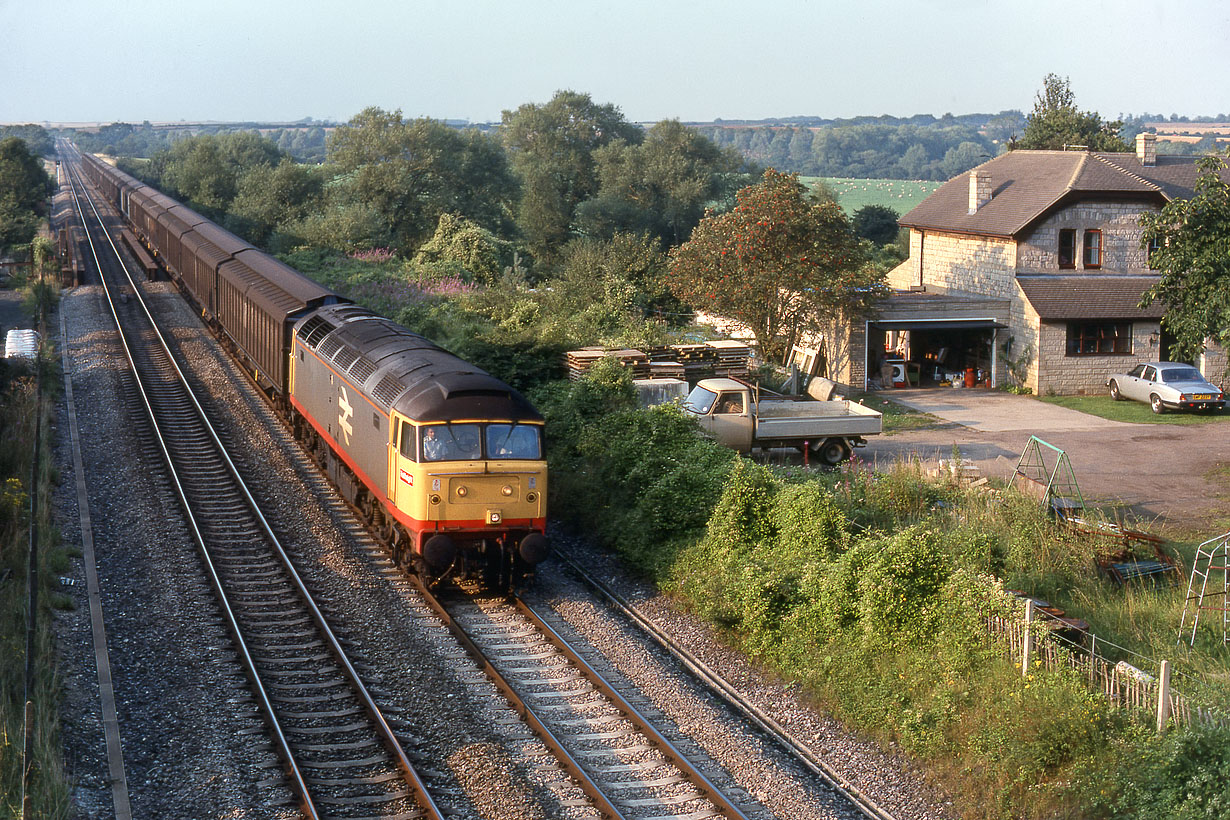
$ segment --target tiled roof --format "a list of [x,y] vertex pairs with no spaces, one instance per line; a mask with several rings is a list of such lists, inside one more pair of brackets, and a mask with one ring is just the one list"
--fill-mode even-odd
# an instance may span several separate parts
[[1159,319],[1164,313],[1164,305],[1157,300],[1143,310],[1137,307],[1144,292],[1159,280],[1159,276],[1121,276],[1092,274],[1054,275],[1018,275],[1017,280],[1027,299],[1042,319]]
[[[969,214],[969,172],[955,177],[898,220],[903,226],[1000,237],[1015,237],[1066,197],[1085,198],[1100,194],[1115,197],[1149,198],[1161,204],[1170,199],[1191,197],[1199,174],[1194,157],[1158,157],[1155,166],[1142,166],[1135,153],[1098,153],[1082,151],[1035,151],[1017,150],[993,158],[974,169],[989,172],[993,198],[973,214]],[[1230,182],[1230,171],[1223,171],[1223,176]]]

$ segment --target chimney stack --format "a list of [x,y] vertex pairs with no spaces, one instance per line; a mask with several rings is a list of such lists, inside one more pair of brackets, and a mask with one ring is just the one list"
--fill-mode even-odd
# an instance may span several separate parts
[[968,212],[971,216],[992,199],[992,188],[990,171],[983,169],[974,169],[969,172],[969,208]]
[[1135,145],[1136,147],[1136,155],[1143,166],[1156,166],[1156,135],[1152,133],[1140,133],[1136,135]]

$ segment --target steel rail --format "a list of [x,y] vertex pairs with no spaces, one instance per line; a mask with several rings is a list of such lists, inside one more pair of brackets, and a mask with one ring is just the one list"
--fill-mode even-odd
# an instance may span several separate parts
[[610,820],[624,820],[624,815],[609,799],[576,759],[569,753],[560,740],[538,717],[508,680],[497,670],[467,632],[452,616],[447,609],[416,573],[410,577],[426,604],[440,619],[470,657],[478,664],[515,711],[525,720],[531,730],[542,741],[570,775],[575,779],[582,790],[593,801],[601,816]]
[[[345,674],[353,690],[376,727],[381,740],[392,755],[420,804],[433,818],[444,818],[346,654],[242,478],[192,390],[143,298],[96,207],[83,187],[83,194],[120,265],[168,361],[186,389],[186,394],[235,482],[316,625]],[[292,781],[301,794],[309,817],[317,817],[304,776],[295,762],[289,742],[276,717],[272,701],[262,684],[253,658],[242,635],[234,612],[222,588],[222,582],[208,553],[204,538],[178,476],[148,396],[138,376],[138,388],[180,500],[237,644],[266,716],[278,741],[279,752],[285,759]],[[117,328],[121,327],[118,312],[102,273],[102,267],[93,241],[86,229],[86,234]],[[132,352],[121,328],[119,334],[126,356],[136,372]],[[85,226],[85,217],[76,192],[76,186],[72,186],[73,199]]]
[[840,793],[846,796],[860,813],[873,820],[896,820],[893,815],[874,801],[767,714],[749,701],[715,671],[669,636],[649,618],[616,592],[600,581],[557,547],[553,552],[556,558],[562,561],[587,584],[605,598],[665,650],[677,659],[685,670],[702,684],[711,689],[731,707],[769,736],[810,771]]
[[627,700],[587,662],[579,654],[576,650],[527,603],[519,597],[510,597],[509,600],[519,613],[533,624],[551,644],[567,658],[588,681],[613,703],[617,710],[697,788],[699,792],[717,808],[719,815],[730,820],[746,820],[746,815],[729,801],[719,788],[697,769],[695,765],[655,728],[649,720]]

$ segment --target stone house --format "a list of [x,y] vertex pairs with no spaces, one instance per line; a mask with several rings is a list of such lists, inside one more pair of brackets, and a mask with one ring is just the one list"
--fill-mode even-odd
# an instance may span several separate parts
[[[1137,307],[1143,293],[1159,279],[1141,242],[1140,214],[1159,211],[1170,199],[1191,197],[1198,175],[1194,157],[1157,157],[1154,134],[1139,135],[1134,154],[1075,151],[1014,151],[1001,155],[950,181],[899,220],[910,232],[910,257],[888,275],[893,292],[875,318],[851,329],[848,364],[834,377],[854,387],[874,387],[877,377],[925,386],[970,375],[980,385],[1022,384],[1037,393],[1074,394],[1101,393],[1108,375],[1128,370],[1138,362],[1163,358],[1168,341],[1159,324],[1164,306]],[[1195,364],[1216,382],[1225,379],[1225,352],[1210,346]]]

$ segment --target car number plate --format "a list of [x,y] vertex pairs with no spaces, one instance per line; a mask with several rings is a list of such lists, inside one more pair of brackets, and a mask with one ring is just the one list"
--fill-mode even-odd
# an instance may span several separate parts
[[1209,400],[1213,397],[1209,394],[1196,394],[1191,397],[1195,400]]

